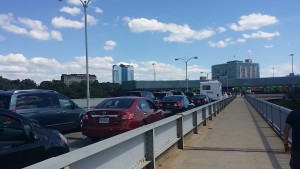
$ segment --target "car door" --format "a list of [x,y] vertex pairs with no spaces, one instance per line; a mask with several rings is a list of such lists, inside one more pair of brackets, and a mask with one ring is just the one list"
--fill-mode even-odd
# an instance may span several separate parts
[[51,93],[38,93],[40,94],[36,94],[40,99],[40,100],[38,104],[39,111],[39,115],[38,119],[41,125],[47,128],[58,130],[60,130],[61,125],[64,121],[64,115],[60,106],[58,99],[55,94]]
[[154,117],[153,118],[154,122],[155,121],[161,120],[164,116],[163,112],[156,107],[154,103],[148,100],[147,101],[150,108],[149,111],[149,113],[153,114]]
[[138,108],[141,112],[142,113],[144,114],[144,118],[147,124],[151,123],[155,121],[155,117],[152,110],[151,110],[149,105],[146,99],[140,99],[138,103]]
[[83,112],[83,109],[77,108],[77,107],[74,102],[67,97],[59,94],[57,96],[61,109],[62,113],[61,111],[63,121],[61,126],[63,131],[68,130],[75,129],[79,127],[79,124],[80,118]]
[[0,114],[0,160],[1,168],[21,168],[34,163],[41,161],[44,156],[45,151],[43,147],[34,140],[30,141],[25,137],[25,133],[24,128],[25,126],[30,127],[28,124],[24,124],[18,119],[5,114]]

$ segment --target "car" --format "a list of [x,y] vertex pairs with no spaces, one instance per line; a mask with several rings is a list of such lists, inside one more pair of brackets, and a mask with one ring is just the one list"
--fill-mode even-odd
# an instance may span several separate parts
[[122,97],[118,97],[108,98],[95,107],[95,109],[89,111],[85,114],[83,119],[82,134],[88,137],[93,141],[97,141],[101,138],[106,138],[111,137],[148,124],[155,122],[164,118],[164,110],[158,109],[152,101],[148,99],[143,97],[127,96]]
[[154,102],[155,100],[155,96],[153,95],[154,94],[148,91],[127,91],[125,94],[125,96],[132,96],[143,97],[147,98],[152,101]]
[[195,94],[196,93],[190,92],[185,92],[184,94],[186,95],[190,103],[192,103],[192,99]]
[[62,131],[60,132],[73,131],[80,131],[82,124],[82,117],[86,110],[80,107],[67,97],[55,91],[51,90],[35,89],[29,90],[16,90],[0,91],[0,107],[8,110],[13,113],[17,113],[23,116],[31,119],[35,121],[45,128],[47,128]]
[[199,106],[209,103],[210,101],[209,97],[207,95],[198,94],[194,95],[194,96],[191,100],[193,104],[194,102],[195,106]]
[[166,117],[188,110],[196,106],[193,105],[195,104],[190,104],[187,97],[184,95],[174,95],[172,96],[165,96],[159,104],[159,106],[157,106],[165,111],[165,113]]
[[154,95],[156,99],[157,100],[161,101],[163,98],[163,97],[167,96],[171,96],[174,95],[173,92],[169,91],[164,91],[166,92],[154,92]]
[[23,168],[25,167],[47,159],[53,157],[69,152],[69,148],[67,140],[61,133],[55,130],[52,130],[41,127],[40,125],[29,119],[16,113],[12,113],[6,109],[0,109],[0,163],[2,169]]

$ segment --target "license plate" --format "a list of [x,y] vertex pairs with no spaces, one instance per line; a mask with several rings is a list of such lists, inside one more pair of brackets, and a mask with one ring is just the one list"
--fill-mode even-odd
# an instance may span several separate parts
[[109,123],[109,118],[99,118],[99,123]]
[[170,111],[172,110],[165,110],[165,114],[166,112],[167,114],[172,112]]

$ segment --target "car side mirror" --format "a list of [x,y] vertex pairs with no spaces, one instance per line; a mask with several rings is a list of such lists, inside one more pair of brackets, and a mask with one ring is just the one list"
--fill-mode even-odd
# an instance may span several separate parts
[[22,127],[24,127],[24,131],[25,135],[27,141],[34,141],[38,139],[38,135],[33,131],[30,125],[26,124]]

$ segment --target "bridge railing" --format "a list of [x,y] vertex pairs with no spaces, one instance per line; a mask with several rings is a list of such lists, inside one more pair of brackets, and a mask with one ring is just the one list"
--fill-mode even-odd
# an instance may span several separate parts
[[155,169],[156,165],[156,161],[164,152],[172,147],[183,149],[185,136],[189,133],[198,133],[199,124],[206,125],[207,120],[211,120],[213,116],[215,116],[236,97],[232,97],[207,104],[164,119],[118,135],[70,152],[38,163],[26,168],[37,169],[43,168],[44,169],[59,169],[63,168],[68,169],[86,169],[90,168],[109,169],[121,168],[124,169],[140,169],[144,168],[149,169]]
[[[280,136],[282,139],[283,137],[283,132],[286,118],[290,111],[292,111],[293,110],[277,105],[260,98],[257,98],[253,96],[249,95],[245,95],[245,99],[260,113],[271,126]],[[290,132],[289,139],[291,141],[292,134]]]

